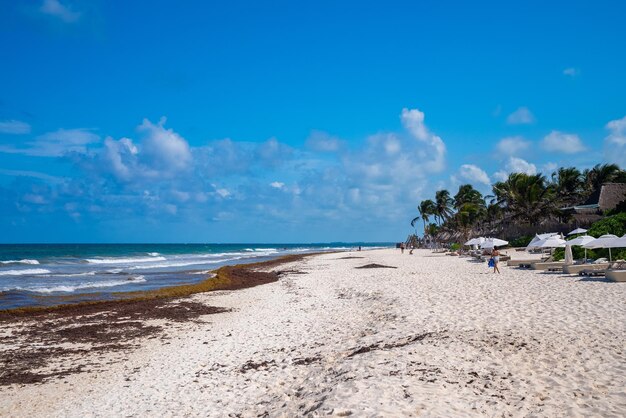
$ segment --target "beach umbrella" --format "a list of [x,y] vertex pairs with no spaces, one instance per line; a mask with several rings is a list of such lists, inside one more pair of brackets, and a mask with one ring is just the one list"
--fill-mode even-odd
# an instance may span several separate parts
[[544,238],[535,245],[539,248],[551,248],[564,247],[566,243],[566,241],[558,236],[559,235],[555,235]]
[[622,247],[626,248],[626,235],[625,233],[622,237],[616,238],[609,244],[611,244],[611,248],[622,248]]
[[508,241],[503,240],[495,238],[487,238],[484,242],[479,245],[483,249],[493,248],[495,246],[501,247],[502,246],[508,245]]
[[[588,235],[583,235],[567,242],[568,245],[583,246],[591,242],[596,240],[597,239],[593,237]],[[584,248],[585,254],[584,258],[587,259],[587,248]]]
[[618,238],[616,235],[610,234],[606,234],[591,242],[587,244],[583,245],[583,248],[588,248],[592,249],[599,248],[609,248],[609,261],[612,261],[611,248],[617,248],[619,245],[614,245],[614,241]]
[[571,244],[568,243],[565,247],[565,257],[564,264],[567,265],[572,265],[574,261],[571,247]]
[[466,242],[464,245],[468,246],[473,245],[478,245],[482,244],[485,240],[485,238],[483,237],[476,237],[478,238],[473,238]]
[[557,233],[546,233],[542,234],[536,234],[534,238],[531,241],[526,247],[527,251],[534,248],[540,248],[536,245],[546,238],[550,237],[551,236],[557,235]]
[[572,231],[567,234],[568,236],[571,235],[581,234],[587,232],[587,230],[582,228],[576,228],[576,229]]

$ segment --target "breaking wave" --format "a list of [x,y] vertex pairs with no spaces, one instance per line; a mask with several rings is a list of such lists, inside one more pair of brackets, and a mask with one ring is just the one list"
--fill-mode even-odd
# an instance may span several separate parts
[[45,269],[22,269],[18,270],[8,270],[0,271],[0,276],[9,275],[13,276],[26,275],[39,275],[46,274],[50,273],[50,271]]

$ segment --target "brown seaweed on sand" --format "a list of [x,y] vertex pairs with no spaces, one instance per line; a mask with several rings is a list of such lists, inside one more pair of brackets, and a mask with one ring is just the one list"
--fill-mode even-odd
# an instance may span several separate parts
[[391,268],[395,269],[398,268],[393,266],[389,266],[373,263],[372,264],[368,264],[363,266],[356,267],[354,268],[361,269],[365,269],[384,268]]

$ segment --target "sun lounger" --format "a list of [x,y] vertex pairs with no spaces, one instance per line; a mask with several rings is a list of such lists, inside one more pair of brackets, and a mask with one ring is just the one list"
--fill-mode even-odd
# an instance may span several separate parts
[[616,282],[626,282],[626,270],[611,270],[606,272],[606,278],[609,280]]
[[551,268],[563,268],[565,262],[561,261],[556,261],[558,262],[535,262],[531,264],[531,268],[534,270],[547,270]]
[[607,272],[619,270],[626,268],[626,263],[624,260],[620,260],[609,264],[606,268],[602,269],[586,269],[579,272],[579,275],[592,276],[606,276]]
[[604,270],[609,267],[609,263],[600,263],[596,264],[579,264],[567,265],[563,267],[563,271],[567,274],[578,274],[584,270],[593,270],[591,269],[600,270]]
[[531,264],[536,262],[540,262],[543,260],[537,259],[529,259],[523,260],[520,259],[516,260],[511,260],[507,261],[507,266],[512,267],[516,267],[529,266],[526,268],[529,268]]

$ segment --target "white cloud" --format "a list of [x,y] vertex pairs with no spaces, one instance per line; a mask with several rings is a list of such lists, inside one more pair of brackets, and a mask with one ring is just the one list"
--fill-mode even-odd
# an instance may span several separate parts
[[58,0],[44,0],[42,4],[38,10],[42,13],[57,18],[66,23],[70,23],[75,22],[79,20],[81,16],[80,12],[73,11],[69,6],[64,5]]
[[158,170],[164,170],[168,172],[173,172],[182,171],[188,168],[192,158],[189,146],[185,139],[171,129],[165,129],[164,126],[166,119],[162,118],[158,124],[154,124],[145,118],[138,130],[146,135],[142,141],[141,146],[141,155],[149,167]]
[[225,199],[231,196],[231,192],[228,189],[224,188],[219,188],[215,190],[215,193],[222,198]]
[[619,164],[623,167],[626,166],[626,115],[623,118],[611,121],[606,125],[606,129],[608,129],[610,133],[604,140],[604,151],[606,159],[611,162]]
[[563,70],[563,74],[565,75],[573,78],[579,75],[580,74],[580,70],[574,67],[568,67]]
[[124,183],[134,183],[149,179],[169,179],[183,172],[189,171],[193,168],[194,164],[190,148],[186,140],[173,130],[164,128],[165,118],[162,118],[158,124],[154,124],[146,119],[137,128],[141,135],[141,140],[138,144],[129,138],[123,138],[116,140],[110,137],[105,138],[103,147],[91,153],[74,158],[75,163],[95,173],[108,173]]
[[551,175],[558,167],[558,164],[553,162],[548,162],[544,164],[543,164],[540,171],[545,174]]
[[433,172],[441,172],[445,167],[445,162],[446,146],[442,139],[429,131],[424,123],[424,113],[416,109],[410,109],[404,108],[401,115],[401,119],[404,126],[415,139],[428,145],[430,149],[419,152],[419,155],[427,160],[424,164],[424,168],[428,171]]
[[[429,197],[432,172],[443,169],[446,150],[444,142],[424,125],[424,113],[406,108],[400,117],[405,130],[374,135],[350,147],[331,141],[315,148],[320,151],[293,149],[273,138],[260,143],[229,140],[212,141],[201,147],[191,147],[182,135],[164,126],[164,120],[158,123],[146,120],[141,123],[136,137],[108,137],[94,147],[84,141],[71,142],[76,151],[63,161],[72,161],[82,172],[78,177],[65,179],[57,188],[66,187],[66,198],[56,191],[43,193],[38,189],[22,188],[21,197],[26,193],[44,196],[49,206],[80,202],[76,208],[86,219],[102,219],[111,213],[162,220],[165,213],[208,222],[213,219],[235,224],[244,218],[263,218],[265,223],[278,222],[282,225],[301,225],[305,218],[313,230],[319,225],[328,225],[328,220],[364,219],[364,225],[397,225],[414,209],[415,201]],[[486,182],[486,174],[465,166],[462,174]],[[20,201],[21,206],[35,205],[37,198],[29,198],[30,202]],[[66,145],[54,152],[62,155],[68,149]],[[20,179],[20,184],[27,184],[28,179]]]
[[263,164],[268,167],[276,167],[280,165],[290,158],[293,152],[292,148],[280,142],[275,138],[271,138],[256,147],[255,157]]
[[27,134],[31,132],[31,126],[27,123],[15,120],[9,120],[0,122],[0,133],[9,134]]
[[510,157],[505,167],[509,173],[524,173],[529,175],[533,175],[537,173],[537,169],[535,165],[523,159],[515,157]]
[[24,170],[16,170],[0,169],[0,175],[4,175],[14,177],[30,177],[39,179],[47,181],[51,183],[59,183],[65,180],[61,177],[53,176],[48,174],[34,171]]
[[605,127],[611,132],[605,139],[611,144],[622,146],[626,145],[626,116],[621,119],[610,121]]
[[339,150],[341,146],[341,142],[339,138],[332,136],[325,132],[319,131],[313,131],[307,139],[306,144],[307,147],[314,151],[323,152],[335,152]]
[[480,183],[488,185],[490,184],[490,179],[486,172],[477,166],[470,164],[465,164],[460,167],[458,175],[462,178],[470,182],[475,183]]
[[534,116],[527,107],[521,107],[512,113],[507,117],[507,124],[532,124],[535,120]]
[[506,181],[510,173],[524,173],[530,175],[537,174],[537,169],[536,165],[525,160],[517,157],[510,157],[503,168],[493,174],[493,178],[498,181]]
[[542,148],[551,152],[559,152],[569,154],[579,153],[585,150],[585,148],[582,142],[578,136],[574,134],[568,134],[557,131],[553,131],[544,138],[541,144]]
[[508,137],[504,138],[497,143],[496,148],[497,152],[504,155],[509,156],[517,155],[530,148],[531,142],[524,140],[524,138],[520,136],[513,137]]
[[507,171],[503,170],[499,170],[493,174],[493,178],[498,181],[506,181],[508,177],[509,173]]
[[116,142],[112,137],[107,137],[104,142],[103,157],[114,176],[121,180],[130,180],[138,174],[133,172],[138,165],[136,157],[138,150],[130,138],[123,138]]
[[0,146],[0,152],[29,155],[32,156],[55,157],[62,156],[71,153],[86,153],[88,145],[96,143],[100,141],[100,137],[89,130],[85,129],[60,129],[54,132],[50,132],[36,137],[34,141],[26,142],[27,147],[20,147],[13,145],[4,145]]

